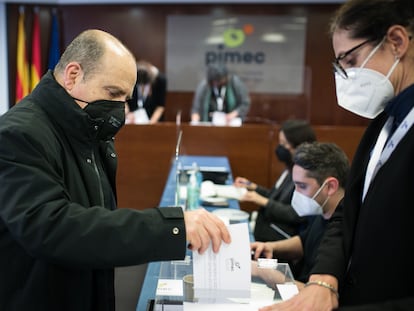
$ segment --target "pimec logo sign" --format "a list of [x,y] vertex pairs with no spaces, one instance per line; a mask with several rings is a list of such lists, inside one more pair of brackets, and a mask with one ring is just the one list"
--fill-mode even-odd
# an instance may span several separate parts
[[307,18],[302,16],[267,16],[257,15],[225,16],[221,11],[216,14],[208,15],[171,15],[167,17],[166,69],[168,81],[168,90],[173,91],[183,91],[194,92],[199,82],[205,78],[207,64],[218,63],[225,64],[230,72],[237,74],[246,84],[250,92],[268,93],[299,94],[303,92],[306,28]]
[[254,28],[252,24],[245,24],[242,29],[238,28],[229,28],[224,31],[222,35],[223,43],[217,45],[217,50],[208,51],[206,52],[205,61],[206,65],[213,63],[219,63],[226,64],[230,63],[239,64],[251,64],[249,63],[263,64],[265,61],[265,53],[262,51],[258,51],[254,52],[250,51],[240,51],[236,49],[242,46],[245,41],[247,36],[252,35],[254,31]]

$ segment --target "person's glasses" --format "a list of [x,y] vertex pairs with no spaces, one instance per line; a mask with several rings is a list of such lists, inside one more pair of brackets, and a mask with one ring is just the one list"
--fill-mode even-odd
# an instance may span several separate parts
[[356,46],[350,49],[344,53],[338,56],[332,63],[333,67],[334,67],[334,71],[338,73],[343,79],[347,79],[349,77],[348,76],[345,70],[340,63],[340,61],[347,57],[349,55],[356,50],[372,40],[371,39],[367,39],[369,40],[364,41]]

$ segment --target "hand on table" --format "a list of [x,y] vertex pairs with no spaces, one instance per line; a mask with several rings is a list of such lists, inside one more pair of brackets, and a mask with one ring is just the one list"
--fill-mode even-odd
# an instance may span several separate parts
[[[298,310],[317,311],[330,311],[336,309],[338,306],[338,300],[336,295],[332,291],[327,288],[317,285],[309,285],[311,286],[304,287],[298,294],[287,300],[273,305],[264,307],[259,309],[259,311],[294,311]],[[330,278],[334,279],[331,275]],[[329,282],[330,284],[335,282]]]

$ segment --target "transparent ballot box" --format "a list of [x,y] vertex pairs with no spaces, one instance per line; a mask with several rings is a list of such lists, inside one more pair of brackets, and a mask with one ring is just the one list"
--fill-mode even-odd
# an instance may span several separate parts
[[[251,266],[251,270],[252,274],[249,298],[235,298],[229,297],[224,300],[222,299],[223,293],[218,293],[216,290],[206,291],[212,293],[210,299],[197,297],[198,289],[194,290],[192,259],[187,258],[182,261],[161,262],[161,265],[154,305],[152,310],[166,311],[197,310],[205,310],[208,306],[213,307],[217,310],[257,310],[257,308],[279,302],[288,298],[297,293],[297,288],[289,265],[285,263],[278,263],[274,260],[267,260],[260,262],[252,261]],[[202,290],[203,295],[205,296],[206,290]]]
[[290,298],[298,292],[290,266],[286,263],[279,263],[274,259],[259,259],[258,261],[252,262],[252,267],[251,274],[252,272],[251,295],[251,302],[261,305],[265,305],[282,301]]
[[187,287],[187,290],[193,291],[193,284],[192,280],[193,272],[192,260],[188,255],[183,261],[171,261],[161,262],[159,276],[153,308],[154,311],[166,311],[183,310],[183,301],[186,299],[190,299],[191,297],[187,298],[188,294],[185,294],[184,283]]

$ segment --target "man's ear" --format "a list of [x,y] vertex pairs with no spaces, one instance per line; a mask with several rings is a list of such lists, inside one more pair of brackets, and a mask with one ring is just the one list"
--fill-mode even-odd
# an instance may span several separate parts
[[327,180],[328,195],[331,196],[337,192],[339,188],[339,181],[334,177],[329,177]]
[[63,78],[63,84],[65,88],[69,91],[71,91],[78,82],[82,79],[83,75],[83,71],[79,63],[77,62],[70,62],[65,68]]

